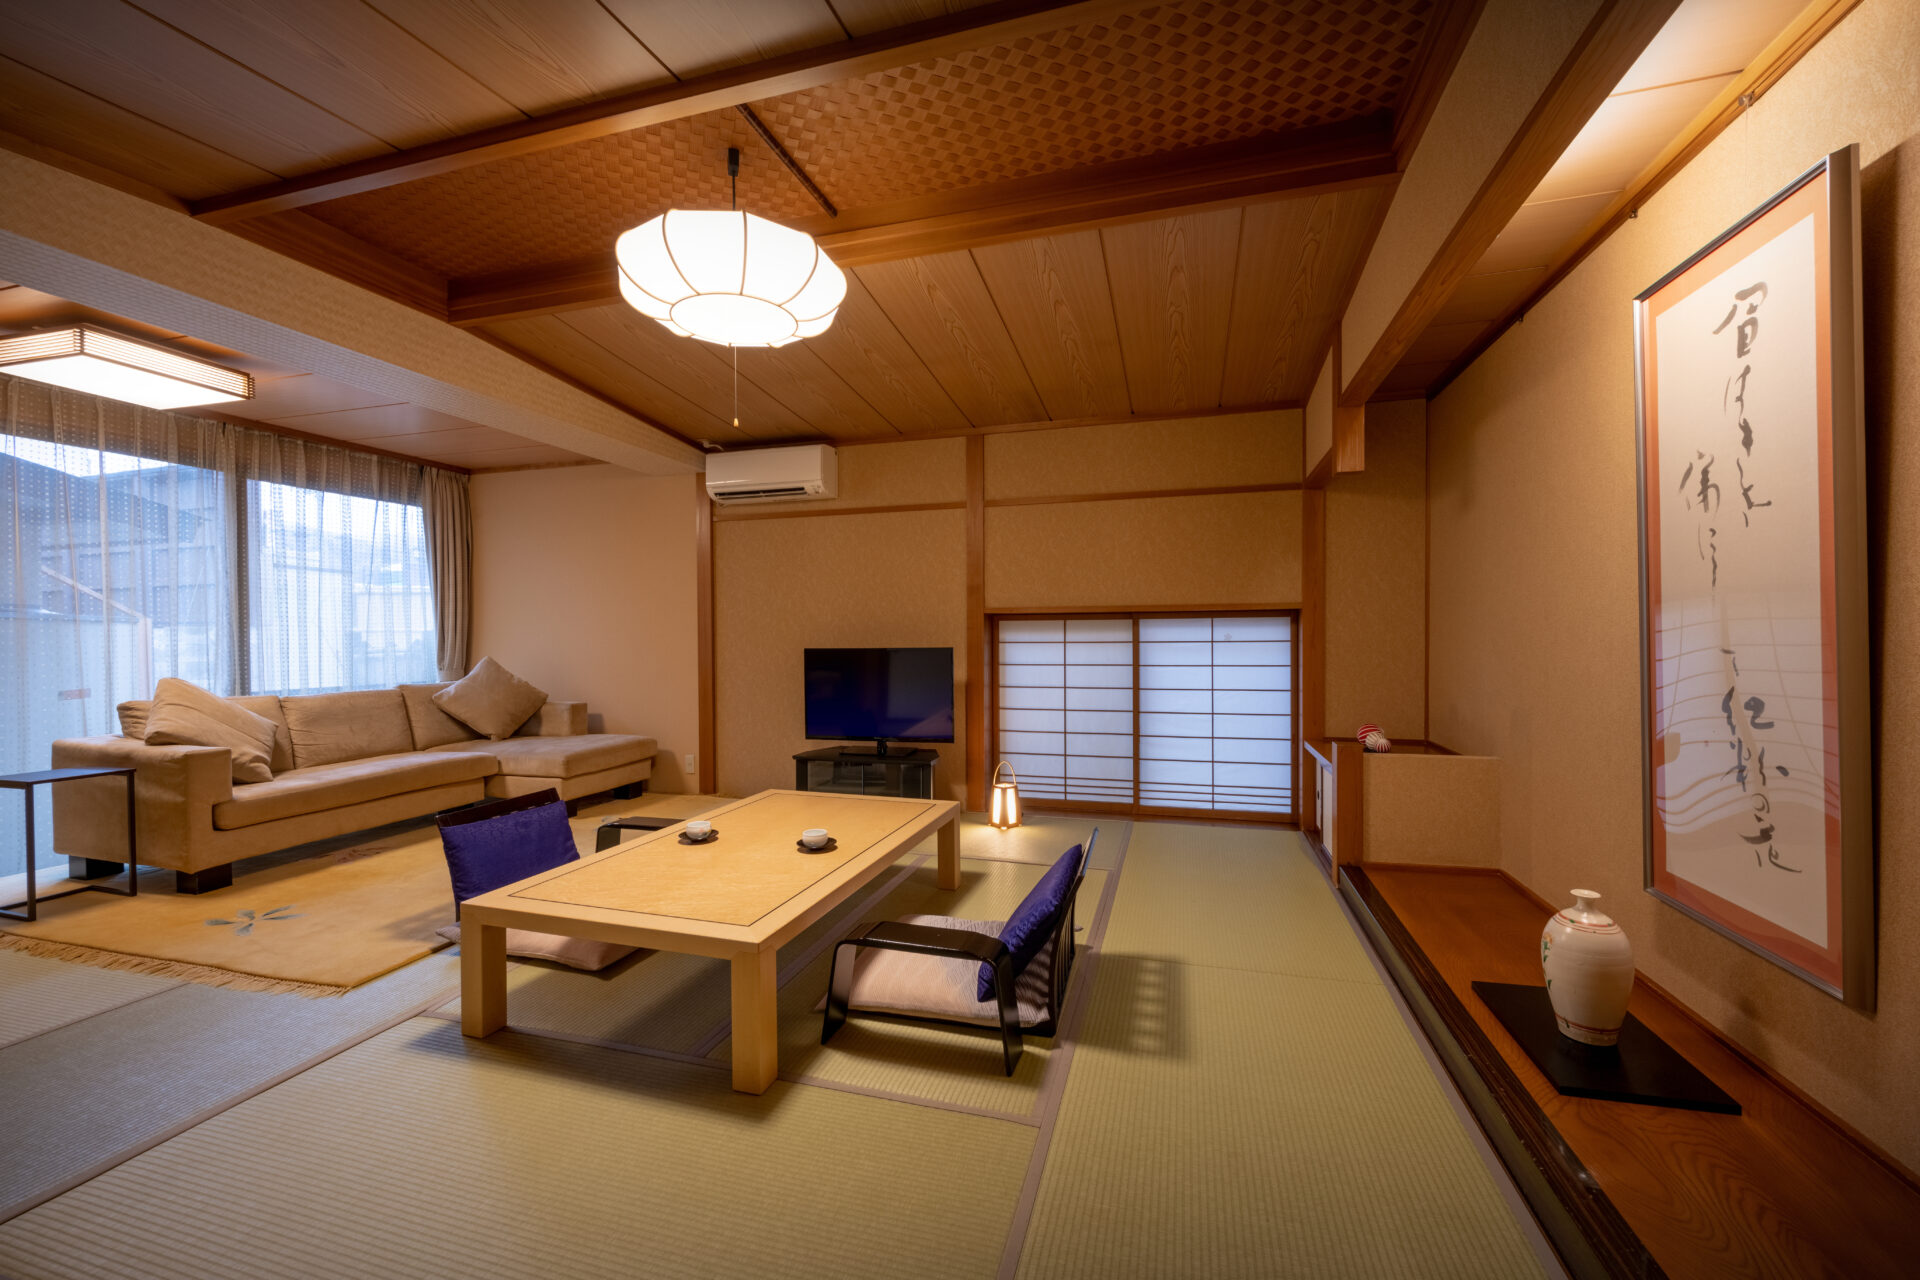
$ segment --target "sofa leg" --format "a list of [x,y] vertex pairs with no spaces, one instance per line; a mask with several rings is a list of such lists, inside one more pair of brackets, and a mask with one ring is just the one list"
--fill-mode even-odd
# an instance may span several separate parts
[[644,795],[646,787],[646,780],[642,780],[622,785],[614,789],[614,793],[617,798],[629,800],[639,798]]
[[226,864],[208,868],[195,872],[176,872],[175,889],[178,894],[199,894],[232,886],[233,877],[232,864]]
[[124,863],[77,856],[68,856],[68,878],[75,880],[90,880],[125,874],[126,868]]
[[564,802],[567,816],[570,818],[577,816],[578,808],[578,800],[574,799],[569,799]]

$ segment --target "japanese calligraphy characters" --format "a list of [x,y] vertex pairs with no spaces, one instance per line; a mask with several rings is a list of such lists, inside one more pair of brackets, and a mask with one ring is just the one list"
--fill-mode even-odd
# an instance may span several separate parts
[[1873,1006],[1874,874],[1871,673],[1857,146],[1832,153],[1635,298],[1638,462],[1641,536],[1644,827],[1646,887],[1656,897],[1861,1009]]
[[1828,917],[1823,870],[1827,835],[1820,633],[1821,605],[1818,462],[1811,423],[1816,399],[1811,218],[1806,218],[1740,261],[1731,262],[1656,316],[1652,338],[1660,379],[1657,408],[1662,542],[1648,551],[1657,561],[1658,603],[1652,615],[1654,731],[1660,742],[1653,803],[1670,873],[1818,945],[1826,942]]

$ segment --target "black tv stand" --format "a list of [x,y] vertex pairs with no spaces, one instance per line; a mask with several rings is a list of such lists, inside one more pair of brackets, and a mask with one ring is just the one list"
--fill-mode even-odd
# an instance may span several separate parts
[[889,750],[883,741],[873,747],[827,747],[795,754],[795,790],[931,798],[933,768],[938,759],[938,752],[928,748]]

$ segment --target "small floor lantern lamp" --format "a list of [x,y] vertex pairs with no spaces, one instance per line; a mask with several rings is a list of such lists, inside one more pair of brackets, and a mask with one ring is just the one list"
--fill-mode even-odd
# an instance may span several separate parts
[[[991,784],[989,824],[997,829],[1004,830],[1020,826],[1021,821],[1017,788],[1017,777],[1010,765],[1003,761],[996,768]],[[1008,780],[1001,781],[1002,770],[1006,772]]]

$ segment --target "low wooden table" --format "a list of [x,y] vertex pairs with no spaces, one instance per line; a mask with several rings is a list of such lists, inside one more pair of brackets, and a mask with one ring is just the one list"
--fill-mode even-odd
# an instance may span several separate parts
[[[793,791],[767,791],[701,815],[712,822],[717,839],[697,846],[679,843],[684,821],[462,903],[462,1030],[467,1036],[484,1037],[507,1024],[505,930],[510,927],[725,959],[731,961],[732,1077],[736,1091],[763,1093],[777,1076],[777,950],[872,880],[931,832],[938,832],[938,885],[945,889],[959,888],[958,805],[952,801],[849,796]],[[832,832],[837,848],[827,853],[801,853],[795,846],[801,831],[816,826]]]

